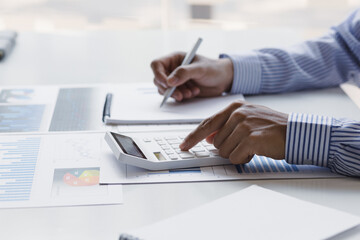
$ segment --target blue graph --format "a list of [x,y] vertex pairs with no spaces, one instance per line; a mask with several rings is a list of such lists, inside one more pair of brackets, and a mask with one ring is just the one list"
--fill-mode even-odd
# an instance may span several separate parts
[[201,173],[201,168],[199,167],[194,167],[192,168],[185,168],[175,169],[160,171],[149,171],[148,173],[149,175],[168,174],[176,174],[193,173]]
[[24,88],[26,89],[5,89],[0,92],[0,103],[7,103],[20,102],[30,101],[34,92],[34,90],[32,89],[28,89]]
[[299,172],[299,170],[296,165],[292,165],[288,164],[283,160],[274,160],[266,157],[260,156],[255,155],[251,161],[249,163],[241,165],[236,165],[236,170],[237,168],[238,173],[275,173],[279,172],[283,173],[294,172]]
[[1,155],[0,164],[0,201],[22,201],[29,200],[31,192],[33,180],[40,144],[41,137],[22,137],[21,139],[2,141],[0,141],[0,157]]
[[41,121],[44,110],[45,105],[8,105],[6,106],[0,106],[0,132],[25,132],[36,131],[40,130]]

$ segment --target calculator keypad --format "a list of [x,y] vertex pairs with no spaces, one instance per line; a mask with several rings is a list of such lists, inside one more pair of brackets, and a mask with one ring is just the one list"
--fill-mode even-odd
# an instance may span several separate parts
[[179,147],[180,144],[186,136],[184,135],[182,136],[168,136],[164,137],[144,138],[143,140],[145,143],[154,142],[159,145],[165,155],[167,155],[167,158],[171,160],[177,160],[197,158],[210,157],[219,156],[218,151],[213,145],[208,143],[204,140],[199,143],[192,148],[188,151],[182,151]]

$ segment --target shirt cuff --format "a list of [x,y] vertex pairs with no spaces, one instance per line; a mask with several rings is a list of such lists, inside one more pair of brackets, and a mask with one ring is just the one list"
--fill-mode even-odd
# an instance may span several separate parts
[[285,159],[289,164],[310,165],[315,165],[324,167],[328,167],[329,149],[332,124],[333,118],[329,117],[306,114],[294,113],[290,113],[288,119],[286,139]]
[[234,75],[232,87],[230,93],[235,94],[239,93],[246,94],[256,94],[260,93],[261,81],[261,77],[262,73],[260,60],[255,52],[251,52],[247,54],[237,55],[233,55],[221,54],[219,58],[228,58],[232,61],[234,70]]

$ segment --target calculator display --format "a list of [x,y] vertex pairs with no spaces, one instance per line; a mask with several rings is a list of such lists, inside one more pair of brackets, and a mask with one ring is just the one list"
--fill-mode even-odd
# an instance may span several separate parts
[[111,133],[114,138],[124,153],[134,156],[146,159],[145,155],[142,152],[133,140],[129,137],[123,135],[112,133]]

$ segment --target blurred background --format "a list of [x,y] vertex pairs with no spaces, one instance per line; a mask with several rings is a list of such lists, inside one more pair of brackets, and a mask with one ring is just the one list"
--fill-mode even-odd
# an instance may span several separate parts
[[343,20],[347,14],[360,6],[360,0],[0,0],[0,30],[9,29],[20,31],[53,32],[85,30],[89,31],[102,30],[157,29],[187,30],[192,29],[218,29],[225,30],[270,29],[288,28],[295,29],[305,38],[315,37],[323,33],[331,26]]

